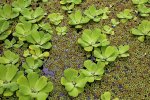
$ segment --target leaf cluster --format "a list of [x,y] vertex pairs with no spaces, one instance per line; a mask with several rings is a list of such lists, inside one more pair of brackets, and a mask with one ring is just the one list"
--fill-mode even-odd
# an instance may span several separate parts
[[78,39],[78,43],[83,47],[85,51],[92,51],[94,47],[105,46],[106,46],[110,43],[109,42],[107,39],[105,34],[101,33],[101,30],[97,28],[96,28],[92,30],[86,29],[84,30],[82,35],[81,38]]
[[132,28],[131,31],[131,33],[138,36],[138,40],[142,42],[144,41],[146,37],[150,37],[150,21],[146,20],[144,20],[140,23],[142,24],[138,24],[140,25],[136,28]]
[[107,14],[111,13],[110,12],[108,8],[109,7],[102,8],[97,10],[95,6],[94,5],[90,6],[86,11],[85,9],[84,14],[94,21],[94,22],[98,22],[102,19],[107,19],[108,18]]
[[121,19],[122,22],[124,23],[128,20],[132,19],[133,17],[131,13],[131,10],[129,9],[124,9],[123,11],[118,13],[117,16],[120,20]]
[[81,0],[61,0],[60,3],[62,5],[62,9],[66,11],[68,11],[68,13],[71,13],[75,6],[76,5],[81,3],[83,1]]

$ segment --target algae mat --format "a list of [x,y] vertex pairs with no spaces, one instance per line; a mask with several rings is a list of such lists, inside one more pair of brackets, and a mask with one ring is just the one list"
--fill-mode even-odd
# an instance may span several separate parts
[[[82,11],[86,9],[93,4],[97,7],[111,7],[109,17],[109,19],[103,20],[98,23],[90,22],[84,25],[82,29],[77,31],[76,29],[71,27],[68,23],[69,19],[66,12],[61,9],[60,0],[49,0],[49,3],[33,3],[32,5],[33,7],[40,6],[44,8],[49,13],[58,12],[64,15],[65,17],[60,26],[67,26],[68,30],[67,34],[64,36],[60,36],[56,34],[55,27],[53,26],[54,33],[52,36],[52,47],[50,51],[50,55],[48,59],[45,60],[43,67],[48,67],[51,73],[49,76],[54,85],[54,90],[50,93],[49,100],[98,100],[101,94],[107,91],[111,91],[113,97],[117,97],[121,100],[150,100],[150,41],[146,40],[143,42],[139,42],[135,36],[131,34],[130,29],[138,25],[143,19],[150,20],[150,17],[142,18],[138,16],[136,20],[130,20],[123,24],[119,24],[115,29],[114,27],[115,35],[111,36],[112,35],[108,36],[109,40],[111,41],[111,45],[115,45],[115,46],[128,44],[130,47],[129,52],[130,56],[126,58],[117,59],[114,63],[109,64],[105,71],[105,73],[102,80],[91,83],[86,84],[85,89],[83,93],[79,94],[79,96],[75,98],[70,97],[63,86],[61,85],[60,80],[63,75],[63,73],[66,68],[70,68],[79,69],[83,67],[83,62],[88,58],[86,57],[87,53],[83,49],[77,42],[78,38],[81,37],[82,30],[87,29],[100,28],[104,25],[110,25],[110,20],[113,18],[117,18],[115,15],[125,9],[130,9],[134,10],[137,8],[133,4],[131,0],[83,0],[83,2],[75,7],[74,10],[80,9]],[[2,100],[17,100],[16,96],[8,98],[4,97],[0,98]],[[14,51],[22,54],[21,50],[18,49]],[[11,0],[7,0],[8,3],[11,3]],[[2,0],[1,3],[2,4],[6,1]]]

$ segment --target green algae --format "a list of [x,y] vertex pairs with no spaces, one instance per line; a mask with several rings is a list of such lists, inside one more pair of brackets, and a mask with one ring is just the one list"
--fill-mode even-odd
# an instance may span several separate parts
[[[61,86],[60,80],[63,74],[63,72],[66,68],[70,68],[78,69],[83,67],[83,62],[87,59],[86,56],[87,53],[77,44],[77,38],[81,37],[82,31],[78,31],[74,28],[70,27],[68,24],[69,19],[67,13],[62,10],[58,0],[49,0],[49,3],[33,3],[32,6],[34,8],[39,5],[45,9],[49,13],[54,13],[58,12],[63,14],[65,16],[63,22],[59,26],[67,26],[68,31],[65,36],[59,36],[56,34],[55,27],[52,27],[54,31],[52,42],[53,47],[50,51],[50,56],[45,62],[44,67],[48,67],[50,70],[55,72],[55,74],[52,78],[50,75],[51,80],[54,84],[54,89],[50,95],[48,99],[51,100],[97,100],[100,96],[100,95],[106,91],[112,91],[113,97],[117,97],[121,100],[150,100],[150,78],[149,80],[150,74],[150,41],[146,40],[145,42],[141,43],[131,34],[129,29],[136,26],[144,19],[150,20],[150,17],[144,18],[139,17],[135,20],[130,20],[124,24],[120,24],[114,28],[115,35],[109,37],[109,41],[110,39],[112,45],[116,45],[127,44],[131,46],[129,52],[130,56],[126,58],[122,58],[112,63],[107,67],[106,72],[101,81],[96,81],[93,83],[87,84],[83,93],[82,93],[76,98],[69,97],[66,91],[62,85]],[[87,24],[83,25],[83,30],[86,29],[100,28],[104,25],[111,25],[110,21],[112,18],[116,18],[116,14],[125,9],[131,9],[135,10],[136,9],[131,0],[83,0],[82,4],[75,7],[75,10],[79,9],[84,10],[88,8],[89,6],[93,4],[98,7],[111,7],[110,9],[111,13],[109,15],[109,19],[100,21],[99,23],[90,22]],[[1,96],[0,100],[18,100],[14,97],[6,98]],[[22,55],[22,50],[17,49],[13,51],[15,51]],[[9,2],[14,0],[6,0]],[[46,19],[43,20],[46,21]]]

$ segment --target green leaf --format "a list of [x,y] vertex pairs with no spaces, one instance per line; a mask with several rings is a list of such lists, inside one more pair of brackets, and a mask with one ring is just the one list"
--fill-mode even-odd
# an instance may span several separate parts
[[47,78],[44,76],[41,77],[37,80],[34,88],[37,90],[35,91],[39,91],[43,89],[47,84]]
[[137,35],[143,35],[142,32],[137,29],[133,28],[131,30],[132,34]]
[[[6,66],[2,64],[0,64],[0,80],[5,80],[5,77],[7,70]],[[0,61],[1,61],[1,60],[0,59]]]
[[55,25],[56,25],[60,24],[64,17],[64,16],[59,13],[51,13],[53,14],[49,14],[48,17],[51,23]]
[[133,4],[143,4],[148,2],[148,0],[132,0]]
[[76,12],[69,15],[70,21],[69,19],[69,24],[75,26],[75,28],[81,28],[82,27],[81,24],[85,24],[85,23],[89,22],[90,19],[87,17],[82,16],[82,14],[80,10],[77,10]]
[[30,95],[31,93],[31,89],[29,87],[24,85],[20,85],[19,88],[19,92],[24,95]]
[[23,76],[19,77],[19,79],[17,81],[17,82],[20,86],[24,86],[29,87],[29,83],[26,77],[24,76]]
[[11,5],[7,4],[3,5],[5,6],[0,7],[0,14],[1,12],[0,16],[0,20],[7,20],[12,19],[18,16],[20,14],[18,12],[14,12],[12,9]]
[[115,51],[115,48],[110,46],[108,46],[105,51],[105,55],[107,58],[111,56]]
[[13,92],[8,90],[8,89],[4,91],[3,96],[12,96],[13,94]]
[[8,81],[11,81],[14,77],[16,74],[18,70],[18,68],[14,65],[11,66],[7,68],[6,78],[4,78]]
[[31,3],[31,0],[17,0],[13,2],[12,5],[14,7],[13,10],[17,12],[21,12],[24,8],[28,7]]
[[53,89],[53,83],[52,82],[48,82],[46,86],[41,90],[41,92],[48,93],[52,91]]
[[75,79],[75,77],[76,79],[78,75],[78,71],[74,69],[70,68],[69,68],[65,70],[64,73],[65,78],[69,81],[71,81]]
[[132,19],[133,17],[131,13],[131,10],[129,9],[124,9],[124,11],[123,11],[118,14],[117,15],[118,18],[123,19]]
[[125,46],[121,45],[119,47],[119,53],[122,54],[128,51],[129,49],[129,45],[123,45]]
[[46,99],[48,96],[48,94],[41,92],[39,92],[36,96],[37,100],[46,100]]
[[77,88],[73,88],[73,90],[69,92],[69,95],[73,97],[77,97],[79,93],[78,92]]
[[4,20],[0,20],[0,34],[1,34],[9,28],[9,22]]
[[70,82],[69,84],[69,82],[65,84],[65,89],[68,91],[72,91],[72,90],[74,87],[73,83]]
[[145,38],[144,36],[140,36],[139,38],[138,36],[138,40],[141,42],[144,42]]
[[101,95],[101,100],[111,100],[111,93],[109,92],[105,92],[105,93]]
[[36,73],[29,73],[28,76],[27,76],[30,87],[30,88],[34,88],[35,84],[37,81],[39,77],[40,76]]

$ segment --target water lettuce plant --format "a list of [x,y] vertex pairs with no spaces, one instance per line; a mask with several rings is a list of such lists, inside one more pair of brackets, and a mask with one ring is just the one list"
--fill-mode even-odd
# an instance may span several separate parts
[[12,5],[6,4],[4,6],[0,6],[0,20],[7,20],[15,18],[19,15],[19,13],[14,11],[13,10],[11,6]]
[[7,38],[4,42],[5,44],[5,48],[12,48],[16,42],[15,38],[13,38],[10,42]]
[[67,31],[67,27],[65,26],[63,27],[56,27],[57,34],[60,35],[65,35]]
[[60,24],[64,17],[64,16],[59,13],[51,13],[53,14],[49,14],[48,17],[50,21],[51,24],[58,25]]
[[15,0],[17,1],[13,1],[12,6],[14,7],[13,10],[17,12],[21,12],[26,8],[29,6],[30,6],[31,2],[31,0]]
[[78,11],[74,11],[76,12],[69,15],[70,21],[69,19],[69,24],[75,26],[75,28],[82,28],[82,24],[88,23],[90,19],[86,16],[83,16],[80,10],[76,10]]
[[69,68],[65,70],[64,73],[64,77],[61,78],[61,84],[65,86],[65,88],[68,92],[69,95],[73,97],[77,97],[80,93],[84,91],[84,87],[86,83],[87,82],[85,78],[78,75],[79,74],[77,70],[70,68]]
[[4,96],[11,96],[16,92],[14,91],[18,90],[18,86],[17,81],[18,78],[23,75],[23,72],[17,70],[19,69],[14,65],[6,65],[0,64],[0,94],[2,94]]
[[26,37],[27,42],[31,43],[30,47],[33,48],[35,47],[45,49],[50,49],[52,46],[51,41],[50,43],[51,37],[52,36],[48,33],[44,33],[43,31],[32,31],[31,34]]
[[39,70],[38,68],[42,66],[43,65],[43,61],[39,59],[35,60],[35,59],[31,57],[27,57],[26,60],[27,61],[23,63],[22,66],[25,70],[27,73],[36,72],[40,71]]
[[31,10],[27,8],[24,8],[22,12],[20,13],[24,16],[20,16],[19,19],[21,22],[27,21],[33,23],[40,21],[46,14],[42,8],[41,7],[37,7],[35,10]]
[[4,54],[0,57],[0,64],[10,64],[14,65],[18,63],[19,59],[19,55],[15,53],[10,51],[11,50],[6,50],[5,52],[4,50]]
[[81,0],[61,0],[60,3],[61,4],[69,4],[67,3],[71,4],[69,3],[79,4],[83,1]]
[[24,43],[23,41],[16,41],[16,39],[14,38],[11,40],[5,39],[4,43],[5,47],[5,48],[9,49],[7,48],[12,48],[15,47],[13,48],[18,48],[22,46]]
[[83,47],[85,51],[92,51],[94,47],[103,46],[105,46],[109,44],[109,41],[107,39],[105,34],[102,34],[100,29],[94,28],[96,29],[91,30],[87,29],[84,30],[82,35],[81,38],[78,39],[78,43]]
[[29,49],[25,50],[23,56],[26,57],[33,57],[35,59],[44,59],[44,57],[49,57],[49,52],[45,51],[44,53],[40,48],[36,47],[29,47]]
[[61,8],[69,13],[71,13],[73,9],[75,6],[75,4],[73,3],[69,4],[67,4],[61,7]]
[[106,34],[114,35],[114,33],[113,28],[109,27],[111,26],[105,25],[104,24],[102,32]]
[[48,32],[50,34],[54,33],[53,32],[51,25],[49,23],[45,23],[43,22],[39,24],[38,23],[39,28],[43,31]]
[[117,26],[120,22],[115,19],[111,19],[112,27],[113,27]]
[[104,92],[101,96],[101,100],[111,100],[111,93],[109,92]]
[[32,72],[30,73],[26,76],[21,76],[17,81],[17,82],[19,85],[19,90],[17,91],[17,95],[19,98],[19,100],[35,100],[33,99],[40,100],[46,100],[46,99],[51,91],[53,90],[53,86],[52,82],[48,81],[48,80],[45,76],[41,76],[40,78],[39,74],[35,73],[36,72]]
[[127,53],[129,50],[129,45],[120,45],[118,48],[118,57],[128,57],[129,55],[129,53]]
[[125,23],[126,21],[133,18],[132,13],[131,15],[131,10],[129,9],[123,9],[125,10],[117,14],[117,16],[120,20],[121,18],[121,22]]
[[94,51],[94,56],[96,57],[96,61],[104,62],[106,65],[110,63],[108,62],[112,62],[116,60],[114,59],[116,59],[118,55],[118,51],[116,47],[112,46],[104,46],[106,47],[95,48]]
[[67,13],[71,13],[73,11],[71,11],[74,7],[76,5],[81,3],[83,1],[81,0],[61,0],[60,3],[62,6],[63,4],[62,9],[64,10],[69,12]]
[[144,4],[148,2],[150,0],[132,0],[133,4]]
[[4,40],[5,39],[11,34],[11,30],[9,30],[9,22],[4,20],[0,20],[0,40]]
[[15,28],[15,33],[14,31],[13,36],[15,36],[19,38],[19,40],[24,41],[25,41],[27,36],[31,34],[31,32],[37,30],[38,29],[38,25],[36,24],[32,24],[29,22],[25,22],[21,23],[18,23]]
[[140,25],[136,28],[132,28],[131,31],[131,33],[138,36],[138,40],[142,42],[144,41],[146,37],[150,37],[150,21],[146,20],[144,20],[140,23],[142,24],[138,24]]
[[110,11],[109,11],[108,7],[106,7],[102,9],[102,8],[98,10],[96,8],[93,4],[92,6],[90,6],[86,11],[85,9],[84,14],[94,21],[97,22],[98,22],[102,19],[107,19],[108,18],[107,13],[108,15]]
[[100,98],[102,98],[99,100],[119,100],[119,98],[116,98],[112,99],[111,93],[109,92],[104,92],[101,96]]
[[97,64],[93,62],[90,60],[86,60],[84,63],[84,67],[87,69],[80,69],[80,74],[85,78],[87,78],[85,79],[89,82],[94,82],[94,80],[101,80],[102,77],[104,72],[105,63],[101,62],[98,62]]
[[146,17],[149,16],[150,12],[150,8],[144,5],[145,4],[141,4],[137,6],[138,10],[138,11],[142,17]]

